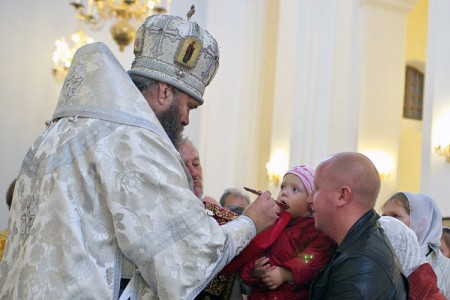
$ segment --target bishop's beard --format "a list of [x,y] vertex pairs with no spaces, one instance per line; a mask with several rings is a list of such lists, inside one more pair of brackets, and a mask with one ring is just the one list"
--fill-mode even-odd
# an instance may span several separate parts
[[184,128],[181,121],[181,116],[180,107],[176,98],[175,98],[172,103],[170,107],[158,117],[159,120],[162,126],[175,147],[178,150],[183,138],[182,135]]

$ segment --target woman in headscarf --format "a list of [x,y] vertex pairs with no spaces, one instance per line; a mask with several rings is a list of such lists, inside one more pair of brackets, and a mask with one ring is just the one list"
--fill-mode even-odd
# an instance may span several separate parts
[[439,248],[442,231],[442,217],[436,202],[429,196],[423,194],[413,193],[401,192],[395,194],[388,199],[382,208],[383,216],[390,216],[399,219],[415,232],[420,246],[421,257],[427,261],[432,267],[437,277],[438,282],[438,286],[442,293],[448,298],[450,298],[450,260],[443,256]]

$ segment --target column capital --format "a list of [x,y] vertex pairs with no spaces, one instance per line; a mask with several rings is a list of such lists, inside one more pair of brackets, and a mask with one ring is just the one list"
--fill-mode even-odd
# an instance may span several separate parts
[[387,10],[396,11],[402,13],[408,13],[414,6],[418,1],[419,0],[357,0],[360,5],[362,6],[367,5]]

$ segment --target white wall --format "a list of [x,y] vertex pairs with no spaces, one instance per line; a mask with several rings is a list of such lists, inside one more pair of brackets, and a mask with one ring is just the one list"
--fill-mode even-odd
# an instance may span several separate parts
[[[448,80],[450,77],[450,41],[448,38],[450,35],[450,19],[447,14],[450,10],[450,1],[444,0],[435,0],[429,2],[429,21],[426,76],[424,102],[423,126],[424,130],[422,149],[422,159],[421,190],[430,195],[438,202],[443,216],[450,217],[450,163],[445,161],[445,158],[436,155],[433,148],[436,146],[438,130],[443,131],[446,144],[450,143],[450,107],[450,86]],[[446,114],[446,128],[438,128],[437,123],[444,114]]]
[[2,93],[2,108],[0,112],[0,141],[0,157],[2,168],[0,176],[0,228],[6,227],[7,221],[7,209],[4,196],[11,181],[18,173],[23,158],[29,146],[41,131],[45,128],[44,122],[50,118],[59,93],[60,86],[53,81],[51,74],[54,41],[62,35],[67,35],[75,30],[75,20],[72,24],[66,21],[70,14],[70,6],[64,1],[46,1],[46,3],[34,1],[19,0],[4,2],[0,11],[0,38],[3,42],[0,48],[0,63],[1,67],[0,80],[0,85]]
[[261,70],[264,63],[264,44],[266,37],[264,33],[267,0],[230,1],[210,1],[209,5],[207,29],[217,38],[221,50],[220,67],[212,88],[208,92],[209,97],[203,111],[205,117],[202,122],[200,153],[203,165],[205,184],[205,193],[218,199],[226,188],[241,188],[245,185],[255,186],[257,180],[258,136],[258,119],[260,88],[263,73]]

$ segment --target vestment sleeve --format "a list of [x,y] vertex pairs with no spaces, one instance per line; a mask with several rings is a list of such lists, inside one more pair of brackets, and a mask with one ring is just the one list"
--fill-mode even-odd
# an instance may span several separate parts
[[103,176],[102,185],[114,225],[117,242],[122,253],[136,265],[145,281],[162,299],[171,299],[192,298],[255,236],[256,231],[253,223],[249,218],[241,217],[220,227],[214,219],[210,217],[202,202],[190,191],[188,181],[178,153],[168,140],[150,131],[130,126],[124,126],[123,132],[110,146],[112,151],[102,154],[101,163],[96,171]]

